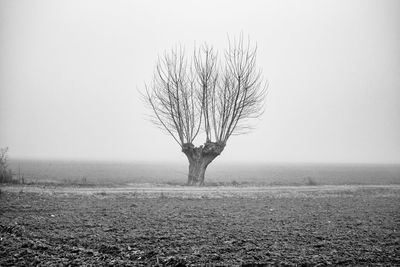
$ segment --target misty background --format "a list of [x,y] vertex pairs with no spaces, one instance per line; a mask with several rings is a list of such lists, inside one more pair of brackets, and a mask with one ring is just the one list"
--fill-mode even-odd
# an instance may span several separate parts
[[[145,119],[148,112],[139,97],[139,92],[152,77],[157,56],[177,44],[182,44],[190,54],[194,45],[207,42],[222,52],[227,45],[227,35],[236,36],[242,32],[258,44],[258,63],[270,85],[265,113],[251,134],[232,137],[222,155],[212,164],[242,162],[400,163],[400,1],[373,1],[131,1],[12,1],[0,0],[0,147],[10,146],[10,158],[37,159],[187,162],[186,158],[172,138],[155,127]],[[198,139],[196,146],[205,141]],[[391,176],[398,177],[398,171]]]

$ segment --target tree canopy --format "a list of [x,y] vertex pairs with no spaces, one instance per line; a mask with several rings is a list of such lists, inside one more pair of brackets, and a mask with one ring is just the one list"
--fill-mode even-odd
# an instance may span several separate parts
[[200,132],[204,132],[206,138],[205,143],[215,142],[225,145],[231,135],[247,133],[251,128],[250,120],[260,117],[264,110],[264,100],[267,92],[268,84],[263,78],[261,69],[256,66],[257,45],[252,45],[250,40],[244,41],[242,35],[238,40],[228,41],[228,47],[221,58],[213,47],[206,44],[194,49],[193,54],[188,57],[184,48],[178,47],[165,52],[157,61],[152,82],[146,85],[145,100],[153,112],[151,118],[152,122],[170,134],[182,148],[185,144],[192,144]]

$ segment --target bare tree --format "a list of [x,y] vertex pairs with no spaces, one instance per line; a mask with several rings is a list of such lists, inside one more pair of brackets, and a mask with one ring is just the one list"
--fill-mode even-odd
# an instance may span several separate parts
[[[178,47],[166,53],[157,61],[153,81],[146,88],[144,99],[152,111],[151,119],[156,125],[170,134],[179,145],[189,161],[188,185],[204,185],[205,172],[207,167],[224,149],[231,135],[247,133],[251,128],[250,120],[262,116],[264,101],[267,90],[267,83],[263,81],[261,70],[256,65],[256,59],[257,47],[251,45],[250,40],[245,43],[242,36],[237,40],[229,41],[229,45],[224,54],[221,65],[218,55],[212,47],[205,44],[198,49],[194,49],[193,57],[187,59],[184,48]],[[205,144],[197,147],[192,143],[200,133],[205,133]]]
[[8,154],[7,156],[8,151],[8,147],[4,148],[0,148],[0,183],[12,182],[12,173],[8,166]]

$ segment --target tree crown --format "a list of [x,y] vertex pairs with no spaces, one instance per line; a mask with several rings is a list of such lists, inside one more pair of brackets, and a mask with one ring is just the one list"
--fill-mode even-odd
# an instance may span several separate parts
[[152,111],[151,120],[155,125],[168,132],[181,147],[185,144],[192,144],[201,131],[205,133],[206,143],[213,142],[225,144],[231,135],[247,133],[251,128],[250,120],[260,117],[264,110],[264,101],[268,88],[267,83],[263,79],[261,69],[256,66],[257,46],[252,46],[250,40],[245,43],[242,36],[237,40],[230,41],[221,61],[212,46],[205,44],[194,50],[193,55],[188,58],[181,46],[164,53],[157,61],[152,82],[147,86],[143,98]]

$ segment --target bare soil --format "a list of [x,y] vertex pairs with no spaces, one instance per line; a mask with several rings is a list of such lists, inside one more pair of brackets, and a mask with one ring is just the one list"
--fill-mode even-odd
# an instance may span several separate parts
[[92,188],[28,187],[12,186],[2,188],[0,199],[0,266],[82,266],[140,266],[231,265],[252,266],[256,265],[309,266],[341,265],[356,266],[391,266],[400,265],[400,186],[271,187],[267,188],[239,187],[208,188],[135,186],[124,188]]

